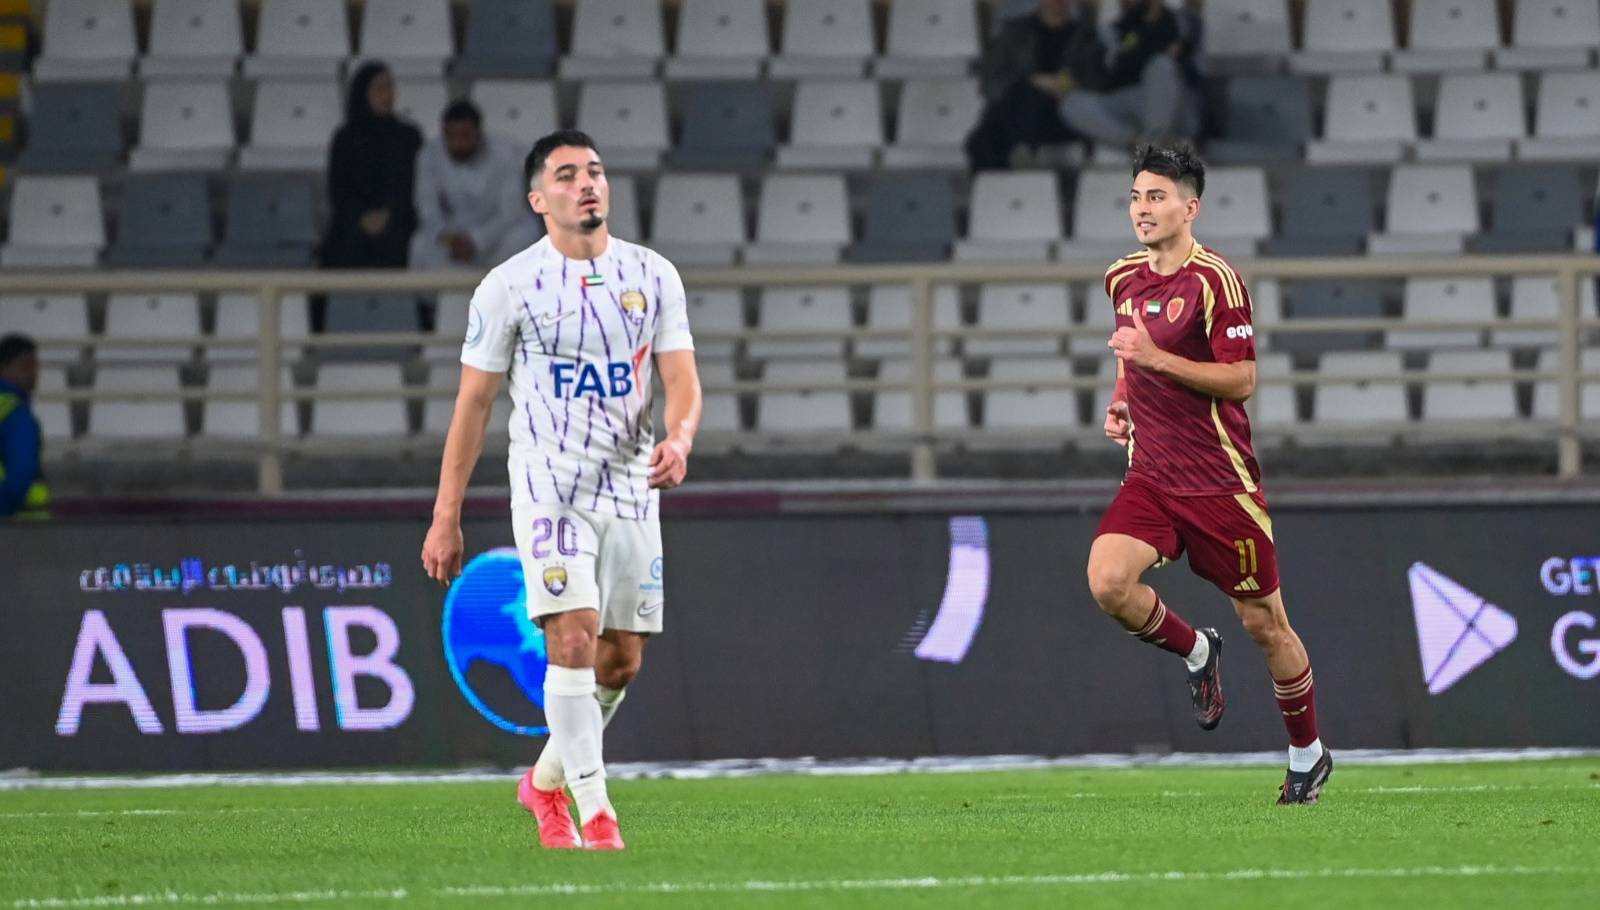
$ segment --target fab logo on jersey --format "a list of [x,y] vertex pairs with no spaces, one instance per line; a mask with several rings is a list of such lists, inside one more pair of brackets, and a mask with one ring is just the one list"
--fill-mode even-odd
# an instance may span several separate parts
[[585,362],[567,363],[559,362],[551,364],[550,369],[554,385],[554,396],[559,399],[580,397],[590,395],[602,398],[627,397],[635,388],[633,363],[626,361],[601,364]]
[[441,635],[447,666],[464,698],[480,715],[502,730],[522,735],[546,735],[548,727],[535,722],[542,708],[544,679],[547,667],[547,653],[544,633],[528,617],[522,562],[513,548],[498,548],[478,555],[466,565],[461,575],[451,586],[444,605]]

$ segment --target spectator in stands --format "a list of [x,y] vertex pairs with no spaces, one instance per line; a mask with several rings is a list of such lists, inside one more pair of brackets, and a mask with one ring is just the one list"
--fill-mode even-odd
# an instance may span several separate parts
[[966,151],[973,170],[1009,168],[1012,151],[1019,145],[1034,147],[1044,143],[1065,142],[1078,137],[1061,115],[1062,100],[1099,85],[1103,76],[1104,49],[1095,31],[1092,12],[1079,0],[1040,0],[1037,12],[1008,20],[988,43],[980,65],[982,90],[987,103],[978,123],[966,139]]
[[351,81],[345,122],[333,136],[328,173],[331,219],[322,250],[322,265],[326,268],[404,268],[417,219],[413,201],[417,152],[423,141],[419,130],[394,115],[395,90],[393,76],[384,64],[371,61],[360,68]]
[[451,266],[493,266],[537,241],[539,233],[521,179],[521,154],[502,139],[483,134],[480,111],[468,100],[457,100],[443,111],[441,138],[425,144],[418,158],[415,206],[419,225],[410,247],[411,268],[439,268]]
[[36,346],[32,340],[19,334],[10,334],[0,338],[0,517],[44,517],[49,498],[40,467],[41,434],[37,420],[32,412],[30,398],[38,382],[39,368]]
[[1070,128],[1100,143],[1127,148],[1138,142],[1169,141],[1197,136],[1202,123],[1200,51],[1202,28],[1199,15],[1187,7],[1182,12],[1169,9],[1163,0],[1121,0],[1121,11],[1109,28],[1107,44],[1112,48],[1102,91],[1075,91],[1062,99],[1061,115]]

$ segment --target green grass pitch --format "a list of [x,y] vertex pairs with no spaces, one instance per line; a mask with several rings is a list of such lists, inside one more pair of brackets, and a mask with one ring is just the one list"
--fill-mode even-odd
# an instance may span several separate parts
[[736,779],[613,781],[612,789],[630,848],[621,855],[539,851],[532,821],[514,801],[514,775],[501,784],[461,783],[0,791],[0,908],[235,906],[371,908],[493,908],[565,906],[645,908],[1035,908],[1328,908],[1600,907],[1600,760],[1561,760],[1496,764],[1338,765],[1320,806],[1271,806],[1282,769],[1162,767],[840,777],[778,776]]

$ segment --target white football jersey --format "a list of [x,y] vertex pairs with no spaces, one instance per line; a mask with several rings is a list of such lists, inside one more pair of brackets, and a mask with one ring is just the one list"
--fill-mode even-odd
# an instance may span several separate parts
[[473,294],[461,362],[489,372],[508,372],[513,406],[508,464],[514,505],[559,503],[636,520],[656,518],[658,495],[648,484],[648,463],[655,439],[651,407],[653,354],[693,349],[682,279],[668,259],[643,246],[611,237],[604,252],[593,260],[569,260],[545,238],[491,270]]

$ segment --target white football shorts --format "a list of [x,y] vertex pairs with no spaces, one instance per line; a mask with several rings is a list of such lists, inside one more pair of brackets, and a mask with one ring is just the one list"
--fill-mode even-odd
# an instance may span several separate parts
[[597,609],[602,629],[658,634],[663,628],[664,597],[660,527],[658,519],[631,520],[561,504],[532,504],[513,507],[514,536],[524,571],[529,617],[536,622],[547,615],[581,609]]

